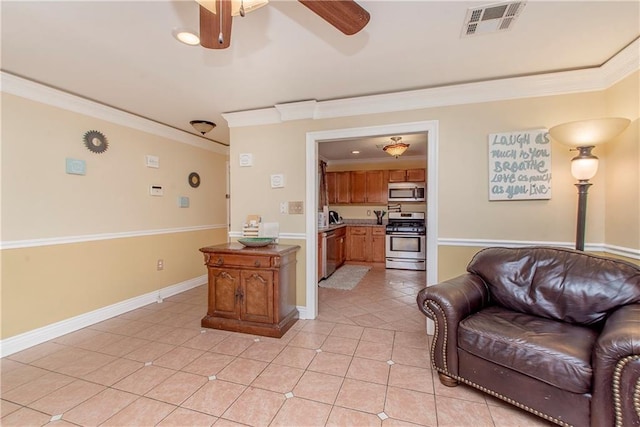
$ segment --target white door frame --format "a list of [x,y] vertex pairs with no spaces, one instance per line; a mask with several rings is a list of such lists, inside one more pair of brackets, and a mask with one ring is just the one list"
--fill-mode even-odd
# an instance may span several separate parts
[[427,200],[427,238],[427,270],[425,287],[428,283],[437,284],[438,247],[437,242],[438,218],[437,213],[438,187],[437,176],[438,156],[439,124],[438,120],[426,121],[363,127],[310,132],[306,133],[306,284],[306,307],[300,311],[300,318],[315,319],[318,314],[317,279],[317,217],[318,203],[316,190],[317,186],[318,162],[318,143],[326,140],[377,136],[384,135],[410,133],[427,133]]

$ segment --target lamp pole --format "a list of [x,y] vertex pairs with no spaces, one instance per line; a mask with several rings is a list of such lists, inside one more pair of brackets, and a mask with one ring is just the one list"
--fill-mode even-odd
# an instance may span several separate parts
[[585,236],[586,216],[587,196],[589,187],[592,185],[588,180],[581,180],[574,185],[578,188],[578,208],[577,217],[576,240],[576,250],[584,251]]

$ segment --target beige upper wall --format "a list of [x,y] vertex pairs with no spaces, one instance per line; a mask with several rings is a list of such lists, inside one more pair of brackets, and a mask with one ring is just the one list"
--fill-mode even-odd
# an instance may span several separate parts
[[[2,98],[1,180],[2,190],[2,241],[6,245],[1,252],[1,325],[0,338],[4,339],[172,286],[197,281],[206,282],[206,270],[199,247],[227,242],[225,185],[228,156],[88,116],[3,93]],[[82,136],[89,130],[99,130],[107,136],[110,148],[101,154],[90,153],[83,145]],[[86,176],[65,174],[66,157],[86,160]],[[160,169],[147,168],[144,161],[147,154],[160,157]],[[187,180],[189,172],[199,172],[202,182],[199,188],[190,187]],[[164,197],[151,197],[148,192],[152,183],[164,186]],[[179,208],[177,202],[179,194],[190,198],[190,208]],[[65,243],[65,238],[87,236],[88,241]],[[163,260],[165,269],[158,271],[156,267],[158,258]],[[163,230],[162,234],[154,234],[154,230]]]
[[[2,241],[8,241],[173,228],[226,223],[226,208],[218,206],[225,196],[225,164],[227,156],[101,120],[4,93],[2,100]],[[99,154],[88,151],[83,144],[83,134],[90,130],[98,130],[107,136],[109,147],[106,152]],[[86,161],[86,176],[65,174],[65,158],[80,159]],[[154,155],[160,158],[160,169],[148,168],[145,164],[145,155]],[[190,172],[198,172],[202,180],[199,188],[190,187],[187,179]],[[161,185],[164,189],[164,197],[149,197],[149,185]],[[190,197],[190,208],[178,208],[177,196]]]
[[[575,223],[577,196],[570,172],[570,160],[574,155],[564,146],[552,141],[552,199],[543,201],[488,202],[488,172],[487,139],[489,133],[545,128],[564,122],[607,115],[603,92],[586,93],[474,104],[391,113],[321,120],[302,120],[270,125],[233,128],[230,154],[232,183],[232,230],[239,231],[244,216],[257,210],[279,221],[281,232],[305,233],[305,220],[301,216],[278,215],[278,202],[284,200],[305,200],[305,144],[307,132],[419,121],[435,120],[439,121],[438,190],[439,238],[482,239],[494,239],[534,241],[571,242],[575,239]],[[605,217],[604,174],[595,177],[588,208],[587,242],[605,243],[604,221]],[[275,172],[284,172],[288,183],[285,189],[273,190],[268,187],[268,175]],[[238,154],[253,151],[255,165],[251,168],[242,168],[237,165]]]
[[594,154],[599,157],[606,156],[606,167],[604,173],[606,180],[606,219],[605,224],[606,242],[610,245],[629,248],[640,248],[640,129],[639,125],[640,109],[640,72],[636,72],[606,91],[605,98],[608,115],[615,117],[626,117],[632,121],[629,127],[618,137],[604,146],[594,149]]

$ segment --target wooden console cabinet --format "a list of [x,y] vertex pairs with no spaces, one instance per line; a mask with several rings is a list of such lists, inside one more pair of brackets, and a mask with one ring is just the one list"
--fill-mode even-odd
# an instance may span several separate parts
[[213,328],[279,338],[297,321],[298,313],[296,306],[296,253],[301,247],[289,245],[271,245],[260,248],[247,248],[238,243],[225,244],[200,248],[203,253],[208,272],[208,306],[207,315],[200,321],[203,327]]

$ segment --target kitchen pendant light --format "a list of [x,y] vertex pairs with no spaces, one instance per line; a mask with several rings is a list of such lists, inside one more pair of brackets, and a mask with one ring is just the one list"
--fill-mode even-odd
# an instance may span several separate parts
[[383,151],[396,158],[397,158],[401,155],[408,149],[410,145],[401,142],[402,137],[391,137],[390,139],[394,142],[383,147]]

